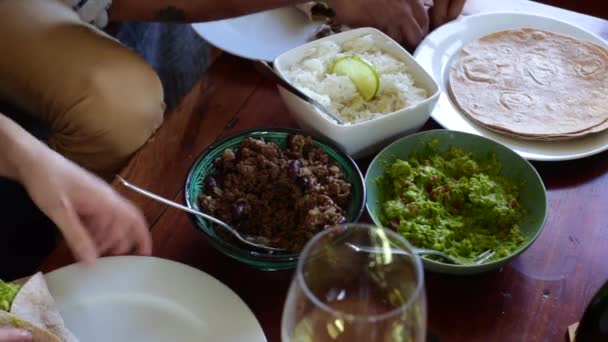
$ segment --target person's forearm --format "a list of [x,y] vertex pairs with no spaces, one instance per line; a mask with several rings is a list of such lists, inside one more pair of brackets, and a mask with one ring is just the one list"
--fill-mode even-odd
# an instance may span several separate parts
[[306,2],[302,0],[114,0],[110,12],[110,20],[117,21],[159,21],[182,22],[196,22],[214,20],[237,16],[259,11]]
[[21,172],[38,153],[43,153],[46,148],[42,143],[9,118],[0,113],[0,176],[20,181]]

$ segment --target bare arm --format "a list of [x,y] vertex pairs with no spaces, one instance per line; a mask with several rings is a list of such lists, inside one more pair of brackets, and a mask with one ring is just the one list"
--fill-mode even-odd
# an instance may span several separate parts
[[[110,10],[110,19],[116,21],[159,21],[196,22],[213,20],[237,16],[278,7],[288,6],[306,2],[302,0],[113,0],[113,4]],[[423,0],[328,0],[327,2],[335,9],[338,22],[353,27],[371,26],[383,30],[399,42],[413,48],[419,43],[428,32],[429,26],[429,17],[423,5]],[[438,17],[442,17],[444,12],[451,14],[460,11],[465,0],[437,0],[440,4],[455,3],[455,5],[443,6],[437,6],[446,9],[436,11]]]
[[2,153],[0,153],[0,176],[19,181],[21,177],[22,170],[29,161],[44,149],[44,145],[22,128],[10,119],[0,113],[0,146],[2,146]]
[[306,2],[302,0],[114,0],[110,12],[110,19],[117,21],[162,21],[191,22],[215,20],[242,15],[254,12]]
[[[144,218],[139,210],[125,200],[107,184],[49,148],[7,117],[0,113],[0,175],[15,180],[22,184],[34,202],[59,228],[76,257],[86,262],[92,263],[98,254],[125,254],[135,249],[140,254],[151,254],[151,241]],[[4,334],[8,336],[6,331],[0,331],[0,342]]]

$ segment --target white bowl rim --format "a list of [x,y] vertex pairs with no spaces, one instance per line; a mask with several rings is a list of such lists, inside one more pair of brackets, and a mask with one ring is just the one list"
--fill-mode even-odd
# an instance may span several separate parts
[[414,111],[416,109],[438,99],[441,94],[441,89],[436,81],[416,60],[413,56],[392,38],[376,28],[370,27],[363,27],[342,32],[312,41],[287,51],[278,56],[273,62],[273,66],[276,72],[288,82],[281,64],[282,59],[287,55],[300,50],[310,49],[325,41],[332,41],[341,36],[369,33],[375,34],[395,45],[406,58],[411,60],[411,62],[419,67],[420,71],[428,77],[431,82],[431,85],[435,88],[435,92],[422,101],[410,106],[402,108],[392,112],[384,114],[372,119],[359,122],[342,124],[337,123],[315,107],[310,106],[312,110],[316,112],[326,123],[336,127],[343,128],[347,127],[352,128],[368,125],[373,122],[374,124],[388,119],[398,113]]

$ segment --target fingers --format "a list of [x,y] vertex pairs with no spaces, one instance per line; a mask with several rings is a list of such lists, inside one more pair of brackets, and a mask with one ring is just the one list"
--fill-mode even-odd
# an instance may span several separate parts
[[69,200],[62,198],[57,206],[53,207],[46,213],[49,217],[59,228],[62,232],[72,252],[77,259],[82,261],[86,264],[93,265],[97,256],[97,251],[94,242],[83,225],[75,209]]
[[451,0],[447,15],[447,21],[450,21],[455,19],[462,13],[465,3],[466,0]]
[[399,43],[411,47],[416,47],[428,32],[429,28],[429,18],[424,6],[422,0],[376,0],[372,1],[366,0],[333,0],[332,5],[335,9],[337,21],[348,26],[353,27],[369,26],[379,28],[385,32]]
[[23,182],[34,201],[47,216],[56,224],[63,234],[68,245],[77,259],[87,264],[93,264],[99,254],[109,252],[125,254],[135,248],[139,253],[149,254],[151,250],[151,241],[145,222],[141,213],[103,181],[75,165],[62,158],[56,158],[45,164],[48,172],[43,174],[49,177],[32,177]]
[[133,251],[140,255],[150,255],[152,252],[152,243],[149,231],[148,226],[143,215],[136,207],[125,201],[123,201],[122,207],[125,210],[122,222],[120,220],[115,228],[124,232],[123,236],[113,249],[113,253],[119,254],[126,254]]
[[143,216],[140,211],[129,203],[121,200],[118,208],[113,211],[117,214],[107,226],[95,228],[103,231],[103,235],[99,244],[100,253],[112,255],[125,255],[134,251],[140,255],[150,255],[152,251],[152,243],[148,227]]
[[413,15],[417,22],[419,27],[422,31],[422,35],[421,39],[428,33],[429,29],[429,18],[426,10],[422,1],[413,1],[411,9]]
[[120,223],[117,223],[118,219],[115,216],[110,219],[106,225],[93,227],[91,229],[99,232],[95,234],[100,237],[97,239],[98,243],[98,250],[100,251],[100,255],[112,255],[118,244],[123,240],[126,235],[120,227]]
[[134,216],[132,230],[135,243],[135,250],[137,254],[142,255],[152,255],[152,241],[146,221],[143,215],[139,211],[135,218]]
[[405,36],[406,40],[401,42],[411,48],[415,48],[425,36],[424,31],[416,24],[414,24],[404,28],[403,33]]
[[114,244],[112,248],[109,252],[110,255],[125,255],[130,254],[133,250],[133,241],[129,238],[130,237],[125,235],[118,239]]
[[441,25],[445,22],[448,14],[448,10],[450,5],[450,0],[434,0],[433,6],[429,11],[432,28],[433,27],[435,28]]
[[152,245],[150,236],[147,231],[147,229],[141,229],[135,226],[133,226],[128,229],[128,234],[122,236],[114,241],[110,250],[109,249],[109,254],[114,255],[126,255],[132,253],[139,255],[152,255]]
[[25,330],[10,328],[0,328],[0,342],[28,342],[32,341],[32,337],[31,333]]
[[395,27],[388,27],[386,30],[386,34],[388,35],[396,41],[400,43],[405,43],[406,39],[402,35],[402,30],[399,29],[401,28]]
[[431,21],[431,25],[435,28],[445,23],[455,19],[461,14],[465,4],[465,0],[435,0],[433,6],[430,10],[429,13]]
[[83,224],[88,230],[94,242],[97,247],[99,255],[102,255],[104,251],[101,247],[104,241],[109,227],[112,222],[113,217],[108,215],[100,215],[90,214],[84,217],[81,213],[80,217]]
[[[392,22],[391,25],[395,25],[395,23],[403,23],[397,26],[400,30],[400,34],[397,37],[393,36],[397,41],[408,46],[408,47],[415,48],[428,32],[429,22],[428,15],[421,1],[417,0],[402,2],[401,11],[396,12],[395,18]],[[404,39],[399,40],[400,36]],[[388,31],[390,32],[390,25]]]

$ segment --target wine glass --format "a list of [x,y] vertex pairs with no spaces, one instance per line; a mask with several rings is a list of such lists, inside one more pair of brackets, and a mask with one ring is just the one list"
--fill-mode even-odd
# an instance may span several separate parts
[[423,342],[426,337],[426,300],[421,262],[407,241],[392,231],[366,224],[345,224],[326,229],[309,241],[302,252],[284,309],[282,321],[282,338],[283,342],[318,341],[400,341]]

